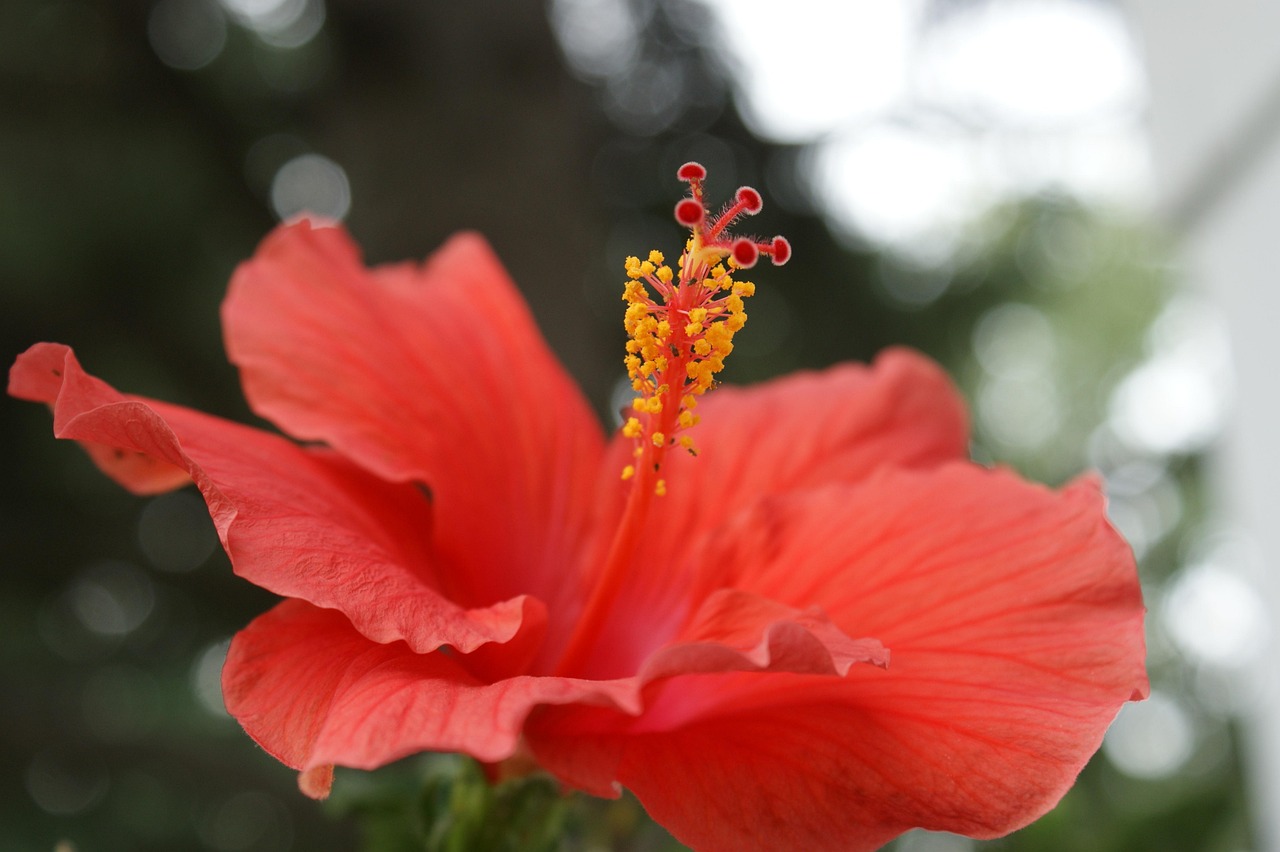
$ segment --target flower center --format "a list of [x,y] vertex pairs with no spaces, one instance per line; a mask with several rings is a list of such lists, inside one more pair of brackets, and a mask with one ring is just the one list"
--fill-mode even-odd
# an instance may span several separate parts
[[652,498],[665,496],[668,488],[661,469],[667,450],[677,447],[698,455],[689,431],[698,423],[697,399],[711,388],[733,346],[733,338],[748,320],[743,302],[756,291],[752,282],[734,279],[739,270],[751,268],[764,255],[777,266],[788,262],[791,245],[780,235],[766,241],[731,235],[727,228],[742,216],[757,214],[763,206],[760,194],[750,187],[739,187],[732,202],[712,216],[702,199],[706,168],[692,161],[679,168],[677,176],[689,185],[689,195],[675,206],[675,219],[692,232],[674,271],[660,252],[651,250],[646,260],[628,256],[625,266],[628,278],[622,298],[627,303],[624,324],[629,337],[624,362],[636,396],[621,433],[634,441],[633,460],[620,473],[631,489],[596,583],[557,670],[577,673],[589,662],[595,642],[623,585],[642,537]]

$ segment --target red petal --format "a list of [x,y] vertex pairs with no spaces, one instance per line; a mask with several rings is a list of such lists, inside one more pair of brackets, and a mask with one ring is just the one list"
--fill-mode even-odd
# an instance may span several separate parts
[[[11,368],[8,392],[16,398],[49,404],[55,413],[55,434],[73,415],[86,408],[117,403],[123,399],[113,388],[96,378],[83,373],[67,346],[51,343],[36,343],[20,356]],[[111,438],[104,436],[104,443],[88,440],[81,441],[82,446],[102,471],[136,495],[161,493],[191,482],[185,469],[155,456],[123,449]],[[68,391],[67,398],[76,400],[74,404],[64,403],[60,413],[56,403],[65,387]]]
[[[905,348],[883,352],[872,367],[848,364],[818,373],[800,373],[750,388],[723,387],[710,392],[697,410],[704,420],[690,432],[701,451],[697,458],[676,450],[668,454],[664,472],[668,494],[657,502],[638,561],[646,567],[635,571],[625,594],[626,608],[610,615],[609,635],[599,637],[600,654],[612,655],[628,647],[631,659],[596,667],[620,672],[663,643],[699,598],[690,594],[689,551],[706,534],[765,497],[835,483],[856,483],[883,466],[927,468],[967,456],[967,421],[963,402],[940,367],[924,357]],[[617,517],[629,486],[618,475],[631,460],[632,442],[618,436],[610,448],[604,471],[605,517]],[[615,524],[602,523],[594,564],[601,565]],[[652,640],[636,645],[612,637],[647,634]],[[654,619],[672,619],[656,627]]]
[[[490,642],[508,643],[520,629],[540,631],[546,616],[537,600],[518,597],[484,609],[465,610],[447,598],[451,573],[437,570],[438,562],[430,552],[431,516],[428,503],[413,485],[385,483],[327,451],[307,451],[277,436],[176,406],[122,395],[103,382],[84,373],[69,347],[41,343],[20,357],[12,372],[11,392],[53,406],[55,435],[99,446],[110,459],[117,449],[136,461],[124,468],[107,465],[107,472],[128,485],[139,485],[138,470],[178,471],[196,482],[208,503],[219,534],[237,573],[272,592],[343,610],[365,636],[382,643],[403,639],[416,649],[426,651],[447,643],[465,652]],[[155,477],[145,473],[140,482],[145,488]]]
[[313,799],[326,799],[332,787],[334,768],[332,764],[313,767],[300,773],[298,781],[301,792]]
[[541,717],[533,744],[544,766],[588,784],[614,778],[634,791],[656,819],[697,849],[872,849],[916,825],[988,838],[1015,830],[1048,811],[1069,788],[1123,702],[1146,694],[1141,597],[1132,555],[1106,522],[1097,484],[1086,479],[1058,493],[1024,483],[1012,475],[956,463],[933,473],[886,470],[857,487],[842,486],[767,501],[700,553],[700,560],[733,566],[729,581],[792,606],[819,605],[847,635],[876,635],[894,654],[886,672],[856,665],[844,679],[780,675],[701,675],[677,678],[653,689],[640,721],[603,709],[556,710]]
[[442,557],[458,566],[456,591],[462,601],[476,606],[529,591],[552,603],[558,594],[577,592],[577,585],[564,580],[585,527],[602,445],[599,427],[579,392],[541,338],[525,305],[487,245],[476,235],[455,236],[422,267],[404,265],[368,272],[344,231],[301,222],[277,229],[236,273],[223,311],[227,346],[254,410],[299,439],[323,441],[386,480],[423,482],[429,487],[437,514],[437,548]]
[[679,452],[670,454],[665,475],[668,481],[667,517],[686,517],[684,525],[667,524],[658,532],[687,541],[690,527],[709,528],[718,524],[725,510],[746,507],[761,497],[837,482],[856,482],[881,466],[929,467],[968,456],[967,417],[963,401],[943,371],[935,363],[908,349],[883,351],[873,365],[845,364],[820,372],[802,372],[750,388],[722,387],[709,393],[697,410],[703,421],[690,432],[703,452],[695,458]]
[[741,663],[728,662],[727,654],[737,655],[747,662],[750,669],[844,676],[855,663],[869,663],[882,667],[888,664],[889,654],[880,642],[873,639],[852,640],[837,627],[815,606],[803,611],[736,589],[721,589],[708,597],[682,631],[676,643],[660,651],[642,667],[640,677],[644,681],[681,674],[706,671],[729,671],[742,668]]
[[[1106,521],[1103,497],[1095,480],[1086,477],[1058,493],[1021,480],[1011,472],[956,462],[933,472],[886,470],[856,486],[838,486],[764,501],[717,533],[694,558],[700,565],[721,567],[708,582],[744,588],[794,606],[820,605],[842,629],[876,636],[895,651],[895,669],[904,664],[899,655],[909,649],[934,653],[974,652],[979,641],[988,652],[1002,656],[1037,656],[1056,670],[1072,666],[1091,671],[1099,682],[1129,683],[1142,675],[1142,600],[1132,553]],[[1116,693],[1126,700],[1131,690],[1126,686]]]
[[[872,640],[851,641],[815,613],[804,613],[733,591],[711,601],[683,640],[656,653],[640,676],[612,681],[523,676],[488,684],[474,679],[460,658],[439,654],[415,654],[403,643],[377,644],[358,633],[340,613],[286,600],[235,637],[222,674],[226,706],[258,743],[286,764],[306,772],[334,764],[369,769],[422,750],[460,751],[494,763],[514,754],[527,717],[538,705],[606,706],[630,719],[642,714],[642,694],[646,683],[692,672],[723,671],[796,671],[835,675],[860,662],[884,663],[884,650]],[[637,721],[653,724],[647,714]],[[316,783],[312,793],[325,792]]]

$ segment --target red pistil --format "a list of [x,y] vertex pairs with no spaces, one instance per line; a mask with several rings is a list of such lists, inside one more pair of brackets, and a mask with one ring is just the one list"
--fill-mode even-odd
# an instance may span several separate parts
[[692,198],[684,198],[675,206],[675,219],[682,225],[688,228],[693,228],[701,225],[705,217],[705,209],[702,204]]
[[740,216],[757,214],[763,205],[760,193],[749,186],[737,189],[733,202],[711,220],[702,196],[706,168],[690,161],[679,169],[676,176],[689,184],[689,195],[674,206],[675,219],[692,232],[677,270],[667,265],[661,252],[651,252],[646,260],[630,256],[626,264],[629,279],[622,299],[628,303],[625,325],[629,336],[626,363],[637,396],[621,433],[634,441],[633,462],[619,473],[630,491],[617,528],[605,552],[600,572],[556,671],[563,675],[582,675],[591,665],[594,638],[600,635],[633,567],[651,506],[667,492],[662,470],[667,450],[678,446],[696,455],[694,444],[686,432],[697,424],[696,399],[714,386],[714,377],[733,348],[732,337],[747,321],[742,301],[754,293],[754,283],[734,280],[734,271],[753,266],[761,255],[769,256],[775,264],[785,263],[791,254],[790,244],[780,236],[764,241],[731,235],[727,229]]
[[720,256],[730,255],[739,268],[750,268],[761,255],[770,257],[774,265],[781,265],[787,262],[791,253],[790,245],[782,236],[776,236],[767,241],[731,236],[726,233],[727,228],[742,215],[756,215],[763,207],[762,195],[755,189],[748,186],[740,187],[735,194],[735,200],[707,224],[709,215],[704,202],[702,183],[707,174],[705,167],[695,162],[687,162],[677,170],[677,177],[690,184],[690,196],[680,201],[675,208],[675,218],[682,225],[691,229],[702,248],[717,249]]

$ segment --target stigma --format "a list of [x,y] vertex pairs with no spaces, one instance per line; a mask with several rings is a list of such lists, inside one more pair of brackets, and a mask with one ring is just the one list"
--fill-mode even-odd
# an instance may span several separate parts
[[627,279],[622,297],[627,304],[624,325],[629,338],[624,361],[635,397],[621,429],[624,436],[633,440],[635,463],[624,468],[621,477],[662,496],[666,491],[666,482],[658,477],[666,451],[675,447],[696,456],[697,449],[688,431],[698,424],[697,400],[712,388],[734,346],[733,338],[746,324],[745,300],[755,293],[755,284],[742,278],[741,271],[752,267],[764,256],[779,266],[789,259],[792,247],[780,235],[766,241],[734,235],[729,229],[740,217],[758,214],[762,207],[761,194],[751,187],[739,187],[732,201],[713,215],[707,208],[702,192],[707,169],[692,161],[679,168],[676,175],[689,186],[689,194],[675,205],[675,219],[691,232],[673,270],[660,251],[650,251],[646,259],[627,257],[625,265]]

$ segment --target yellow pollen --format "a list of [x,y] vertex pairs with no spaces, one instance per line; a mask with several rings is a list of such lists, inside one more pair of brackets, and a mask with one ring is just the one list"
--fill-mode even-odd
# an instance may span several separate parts
[[[735,279],[739,269],[753,265],[758,257],[781,265],[791,256],[791,246],[782,236],[763,241],[741,236],[732,225],[759,210],[759,193],[744,186],[729,204],[714,210],[704,198],[705,167],[693,162],[681,166],[677,176],[688,185],[688,195],[674,207],[675,218],[690,231],[682,252],[669,265],[661,251],[626,257],[622,299],[625,304],[624,326],[628,339],[624,364],[635,395],[621,431],[633,443],[632,455],[619,472],[625,497],[615,529],[602,554],[602,562],[553,671],[555,676],[578,677],[593,674],[601,661],[597,640],[637,572],[646,566],[643,556],[655,508],[654,500],[667,494],[670,472],[697,461],[667,455],[698,454],[689,432],[698,425],[697,399],[714,386],[733,345],[733,336],[746,324],[745,299],[751,296],[755,286]],[[688,495],[689,500],[709,501],[723,512],[715,493]]]
[[[696,456],[694,442],[686,432],[697,426],[701,417],[694,413],[701,395],[713,388],[734,346],[733,338],[746,324],[745,300],[755,294],[754,283],[734,279],[741,268],[733,256],[739,239],[726,227],[742,214],[737,206],[715,216],[703,202],[701,178],[686,176],[704,171],[699,167],[680,176],[690,184],[690,199],[703,207],[704,215],[688,226],[692,232],[679,256],[669,266],[662,251],[653,250],[642,256],[627,256],[624,265],[627,278],[621,299],[627,304],[623,323],[628,336],[624,365],[635,396],[621,430],[624,437],[634,441],[634,462],[623,469],[621,476],[658,495],[666,494],[666,482],[657,477],[667,452],[677,446]],[[776,237],[772,242],[753,242],[761,257],[785,261],[786,241]],[[677,207],[677,218],[686,221],[687,200]]]

